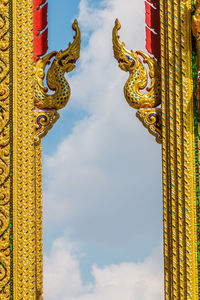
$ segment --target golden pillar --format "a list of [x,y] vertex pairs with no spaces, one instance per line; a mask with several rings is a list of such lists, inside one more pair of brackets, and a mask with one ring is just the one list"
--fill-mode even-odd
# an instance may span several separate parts
[[[73,25],[76,35],[74,40],[65,51],[54,52],[35,62],[34,57],[34,41],[33,6],[36,0],[0,0],[0,7],[0,138],[0,269],[0,299],[43,299],[43,288],[42,203],[42,172],[41,149],[41,139],[53,125],[59,116],[57,110],[63,108],[69,100],[70,94],[70,87],[63,74],[72,71],[79,56],[80,48],[80,31],[76,20]],[[44,87],[43,80],[45,73],[45,67],[53,56],[54,59],[48,73],[47,83],[49,88],[55,90],[53,95],[46,94],[48,89]]]
[[[117,19],[113,31],[113,45],[114,55],[123,71],[129,72],[129,78],[124,87],[125,98],[132,107],[138,110],[136,114],[150,133],[156,136],[156,140],[162,144],[163,179],[163,227],[165,290],[165,299],[189,299],[196,300],[200,299],[200,215],[199,202],[200,198],[199,185],[199,155],[200,147],[198,103],[200,99],[199,88],[199,32],[200,25],[199,1],[183,0],[147,0],[146,7],[147,37],[152,41],[147,41],[147,48],[155,57],[150,56],[139,51],[126,50],[124,43],[120,42],[117,33],[121,26]],[[156,21],[158,29],[156,37],[157,42],[159,39],[160,51],[156,50],[155,31],[150,30],[149,26],[155,26]],[[146,72],[140,56],[149,66],[149,74]],[[151,80],[150,86],[147,85],[149,76]]]

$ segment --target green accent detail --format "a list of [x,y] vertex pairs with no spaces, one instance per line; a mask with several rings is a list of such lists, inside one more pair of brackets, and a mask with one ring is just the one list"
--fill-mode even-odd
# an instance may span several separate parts
[[[198,143],[200,139],[200,137],[198,131],[198,118],[197,97],[196,95],[197,91],[197,80],[196,59],[197,61],[196,44],[195,40],[193,37],[192,44],[192,61],[193,81],[193,91],[194,111],[194,125],[195,153],[195,168],[196,188],[196,212],[197,232],[197,253],[198,283],[198,297],[200,300],[200,208],[199,204],[200,200],[199,185],[200,181],[199,180],[199,154]],[[192,6],[192,15],[195,11],[194,0],[191,0]]]

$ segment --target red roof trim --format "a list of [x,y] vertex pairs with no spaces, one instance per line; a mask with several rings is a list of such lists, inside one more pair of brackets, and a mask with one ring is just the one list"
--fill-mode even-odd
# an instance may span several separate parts
[[47,52],[48,48],[48,36],[47,19],[48,3],[46,3],[46,0],[33,0],[33,7],[34,27],[34,61],[36,62],[40,56],[44,55]]
[[[146,48],[149,53],[153,55],[154,55],[155,58],[159,60],[160,58],[160,19],[159,4],[159,0],[148,0],[148,3],[146,0],[145,5],[145,21],[147,26],[146,27]],[[154,5],[152,7],[151,3],[152,4]]]

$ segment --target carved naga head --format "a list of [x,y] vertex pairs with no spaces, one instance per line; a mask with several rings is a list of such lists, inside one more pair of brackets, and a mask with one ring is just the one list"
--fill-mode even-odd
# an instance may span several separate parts
[[118,34],[119,29],[120,31],[121,25],[118,20],[119,19],[116,19],[114,29],[113,27],[113,32],[112,36],[113,44],[114,57],[115,57],[119,64],[119,66],[122,70],[127,72],[127,71],[131,72],[138,64],[139,60],[138,55],[133,51],[132,50],[130,51],[125,48],[125,44],[120,42]]
[[76,33],[73,43],[69,43],[69,45],[67,49],[63,51],[59,51],[56,56],[54,62],[59,69],[61,69],[65,72],[70,72],[75,68],[75,64],[78,59],[80,56],[81,39],[81,35],[77,20],[75,20],[72,26],[73,29]]

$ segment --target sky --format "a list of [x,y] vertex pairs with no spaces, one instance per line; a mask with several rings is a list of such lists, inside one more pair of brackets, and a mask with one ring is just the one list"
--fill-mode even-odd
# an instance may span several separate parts
[[116,17],[121,22],[120,39],[125,42],[128,49],[145,50],[144,2],[140,0],[75,0],[71,1],[61,0],[48,0],[49,6],[48,18],[49,28],[49,51],[65,49],[75,34],[71,28],[73,21],[77,17],[82,34],[82,46],[80,59],[75,70],[66,76],[72,91],[69,103],[60,113],[61,117],[43,140],[44,238],[44,299],[53,300],[139,300],[159,300],[163,298],[162,225],[161,156],[161,147],[142,125],[135,115],[136,111],[129,107],[123,95],[123,87],[129,75],[119,69],[112,52],[112,30]]

